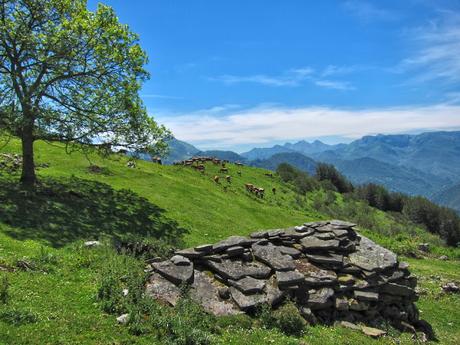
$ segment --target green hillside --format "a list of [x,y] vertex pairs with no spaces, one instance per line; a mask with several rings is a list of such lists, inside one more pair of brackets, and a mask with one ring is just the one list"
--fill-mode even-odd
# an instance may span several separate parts
[[[100,240],[107,244],[111,237],[122,241],[129,238],[147,242],[163,241],[166,246],[188,246],[214,242],[232,235],[246,235],[255,230],[290,226],[313,220],[331,218],[329,209],[366,210],[373,221],[381,225],[386,232],[376,233],[363,229],[366,235],[400,253],[420,254],[414,248],[421,242],[431,242],[432,248],[429,259],[408,259],[415,274],[419,276],[422,295],[418,305],[423,315],[433,326],[442,344],[457,344],[460,339],[460,296],[440,294],[440,284],[447,281],[460,281],[458,267],[460,255],[458,249],[444,248],[439,238],[414,227],[407,234],[395,218],[389,215],[335,195],[319,191],[302,196],[276,176],[265,176],[266,170],[250,167],[228,166],[231,184],[221,178],[219,185],[213,179],[220,167],[207,162],[205,175],[184,166],[164,166],[138,160],[135,168],[127,168],[128,156],[113,155],[108,159],[76,153],[65,155],[62,145],[36,142],[38,171],[42,184],[34,191],[23,190],[17,185],[18,172],[0,171],[0,344],[161,344],[154,333],[117,324],[115,314],[106,313],[107,307],[97,296],[109,278],[120,277],[142,276],[143,261],[132,256],[117,254],[109,245],[90,249],[83,247],[83,241]],[[302,339],[286,336],[275,330],[264,329],[254,320],[252,328],[245,322],[235,320],[230,326],[221,321],[209,339],[210,343],[225,344],[395,344],[413,344],[410,334],[397,335],[394,331],[388,337],[375,341],[351,330],[321,326],[309,327]],[[250,183],[266,189],[266,198],[260,199],[245,192],[244,183]],[[19,153],[19,141],[14,140],[1,146],[0,153]],[[441,261],[436,258],[445,253],[451,260]],[[163,327],[153,321],[150,330]],[[177,322],[184,327],[188,319],[184,315],[184,320]]]

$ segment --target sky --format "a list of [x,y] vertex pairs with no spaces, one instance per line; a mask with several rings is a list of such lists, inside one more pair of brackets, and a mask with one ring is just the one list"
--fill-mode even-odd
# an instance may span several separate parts
[[[146,68],[152,76],[143,86],[141,96],[151,116],[172,130],[175,136],[202,149],[229,149],[241,152],[254,147],[266,147],[280,143],[319,139],[327,143],[349,142],[362,136],[377,134],[418,133],[427,131],[460,129],[460,0],[382,0],[316,1],[294,0],[105,0],[101,1],[114,8],[120,20],[139,35],[141,45],[150,58]],[[88,7],[94,11],[99,1],[88,0]]]

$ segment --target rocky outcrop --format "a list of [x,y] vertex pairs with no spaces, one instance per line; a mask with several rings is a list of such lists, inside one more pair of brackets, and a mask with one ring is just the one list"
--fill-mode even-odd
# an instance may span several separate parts
[[146,290],[148,294],[174,306],[180,296],[181,286],[189,286],[191,297],[202,305],[205,310],[216,315],[225,315],[254,311],[258,305],[267,304],[275,307],[287,298],[295,301],[301,313],[311,323],[317,322],[330,324],[336,321],[351,322],[361,322],[372,325],[385,319],[397,326],[402,323],[416,326],[419,322],[417,310],[414,303],[418,297],[415,291],[416,278],[410,275],[407,264],[400,262],[395,254],[356,233],[354,224],[336,220],[307,223],[291,228],[254,232],[250,237],[232,236],[213,245],[209,244],[178,251],[170,260],[152,263],[149,268],[152,272]]

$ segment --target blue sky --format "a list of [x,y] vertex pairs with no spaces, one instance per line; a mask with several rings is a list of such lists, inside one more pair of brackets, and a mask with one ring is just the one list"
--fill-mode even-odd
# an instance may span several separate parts
[[[460,1],[404,0],[384,1],[226,0],[107,0],[103,3],[113,6],[121,20],[140,36],[140,43],[149,55],[151,79],[144,85],[141,95],[151,115],[172,129],[177,138],[190,142],[201,148],[219,148],[240,151],[256,146],[267,146],[288,141],[321,139],[330,143],[352,140],[363,135],[381,133],[414,133],[431,130],[452,130],[460,128]],[[94,10],[97,1],[89,0],[89,7]]]

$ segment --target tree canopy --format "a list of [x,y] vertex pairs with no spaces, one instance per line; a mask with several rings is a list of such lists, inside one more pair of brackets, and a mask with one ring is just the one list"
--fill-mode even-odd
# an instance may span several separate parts
[[144,67],[149,59],[138,43],[139,39],[127,26],[120,23],[113,9],[100,3],[94,12],[88,10],[86,0],[0,0],[0,128],[22,139],[23,167],[21,180],[26,183],[35,183],[33,142],[38,139],[65,142],[69,150],[97,149],[104,153],[114,147],[123,147],[132,151],[140,150],[160,154],[166,149],[165,139],[169,138],[169,132],[149,117],[138,93],[142,84],[149,76]]

